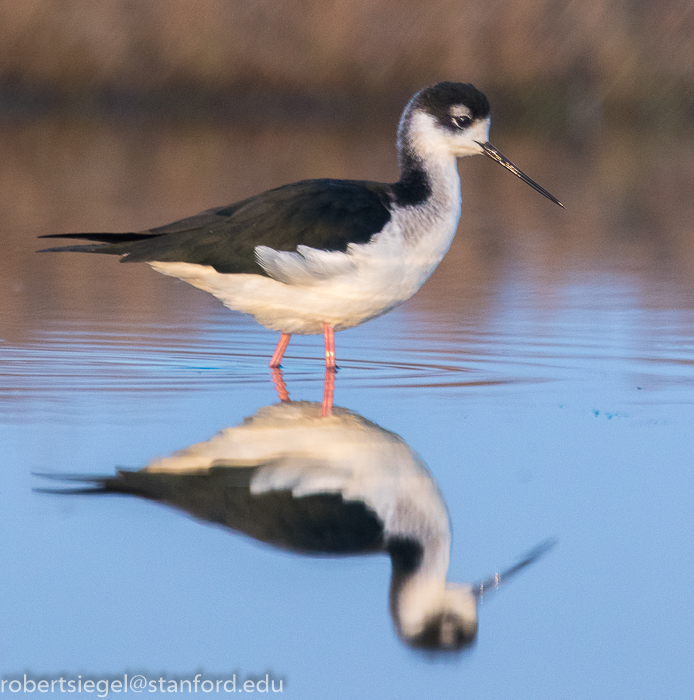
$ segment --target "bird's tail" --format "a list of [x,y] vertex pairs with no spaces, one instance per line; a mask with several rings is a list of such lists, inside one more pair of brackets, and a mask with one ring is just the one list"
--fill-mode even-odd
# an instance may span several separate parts
[[78,252],[123,255],[129,252],[128,244],[156,237],[156,235],[131,232],[125,233],[109,233],[96,232],[92,233],[81,233],[53,234],[41,236],[39,238],[56,238],[94,241],[97,243],[53,247],[40,250],[37,252]]
[[33,488],[35,492],[41,493],[66,495],[99,494],[117,494],[144,495],[142,485],[138,484],[137,471],[119,470],[116,475],[107,476],[91,475],[45,473],[35,472],[34,476],[58,482],[65,485],[70,484],[82,484],[84,485],[72,488],[64,486],[53,488]]

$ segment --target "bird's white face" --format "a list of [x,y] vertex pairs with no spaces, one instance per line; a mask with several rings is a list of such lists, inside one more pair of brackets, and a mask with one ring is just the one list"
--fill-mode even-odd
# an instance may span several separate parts
[[[435,163],[448,164],[455,158],[479,154],[483,154],[491,158],[549,199],[563,207],[556,198],[533,181],[489,143],[488,139],[490,123],[488,103],[476,90],[478,96],[484,99],[484,104],[468,95],[467,103],[463,101],[441,99],[439,91],[450,94],[451,86],[446,82],[417,94],[410,104],[409,112],[405,113],[401,127],[406,126],[409,145],[419,157],[427,161],[430,169]],[[473,87],[460,84],[452,92],[465,88],[469,92]]]
[[404,589],[401,595],[398,613],[400,629],[404,638],[413,646],[432,649],[449,650],[460,649],[473,641],[477,632],[477,598],[469,585],[448,584],[444,587],[440,581],[431,579],[427,581],[413,582]]
[[449,114],[444,118],[437,120],[447,136],[450,144],[451,152],[457,157],[482,153],[482,144],[488,141],[490,122],[490,117],[474,119],[470,110],[466,105],[452,105],[449,110]]
[[426,154],[431,157],[461,157],[484,153],[481,145],[488,141],[490,122],[489,117],[473,119],[468,108],[463,105],[453,105],[446,115],[438,117],[423,111],[417,110],[412,117],[410,136],[418,152]]
[[477,628],[477,600],[470,586],[455,584],[448,584],[443,595],[442,608],[458,617],[468,633],[474,633]]

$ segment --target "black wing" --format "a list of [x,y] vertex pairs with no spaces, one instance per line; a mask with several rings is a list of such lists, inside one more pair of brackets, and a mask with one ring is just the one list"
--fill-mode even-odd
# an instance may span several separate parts
[[71,246],[47,250],[105,253],[124,256],[122,262],[185,262],[211,266],[219,272],[267,274],[256,261],[255,246],[267,246],[275,250],[294,251],[301,245],[329,251],[346,251],[349,243],[366,243],[390,221],[391,186],[375,182],[321,179],[304,181],[280,187],[231,205],[214,209],[167,225],[136,233],[115,234],[95,233],[52,235],[46,238],[70,238],[100,241],[101,244]]
[[135,495],[176,507],[200,519],[220,524],[276,547],[298,552],[317,554],[354,554],[375,552],[383,550],[383,528],[380,519],[361,502],[344,500],[340,494],[314,494],[294,498],[291,491],[281,490],[252,495],[250,485],[253,474],[259,467],[213,467],[201,473],[182,473],[147,471],[121,471],[114,477],[93,478],[87,477],[56,477],[67,482],[91,481],[95,487],[84,489],[54,490],[50,493],[118,493]]

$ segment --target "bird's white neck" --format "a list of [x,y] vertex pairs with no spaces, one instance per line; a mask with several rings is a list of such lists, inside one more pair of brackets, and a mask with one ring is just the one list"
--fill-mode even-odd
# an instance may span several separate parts
[[420,631],[428,616],[439,607],[445,595],[449,558],[450,538],[448,537],[426,543],[415,565],[391,551],[393,566],[390,595],[391,612],[396,623],[405,636],[412,636]]
[[431,203],[439,208],[448,209],[459,206],[460,196],[460,185],[457,168],[457,161],[439,132],[434,120],[431,116],[408,107],[402,116],[398,131],[398,157],[401,170],[401,178],[395,186],[397,195],[402,193],[401,199],[403,205],[420,206]]

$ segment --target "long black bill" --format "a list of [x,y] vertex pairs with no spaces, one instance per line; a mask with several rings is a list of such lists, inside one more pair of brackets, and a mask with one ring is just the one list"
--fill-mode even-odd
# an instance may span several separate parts
[[557,199],[543,188],[526,175],[504,156],[489,142],[482,143],[478,142],[482,148],[484,154],[500,164],[534,189],[555,203],[564,208],[563,204]]
[[486,579],[473,585],[472,590],[474,596],[480,601],[484,594],[495,590],[502,584],[519,572],[535,562],[553,548],[557,542],[555,539],[548,539],[538,545],[527,553],[514,565],[508,569],[502,572],[494,574]]

